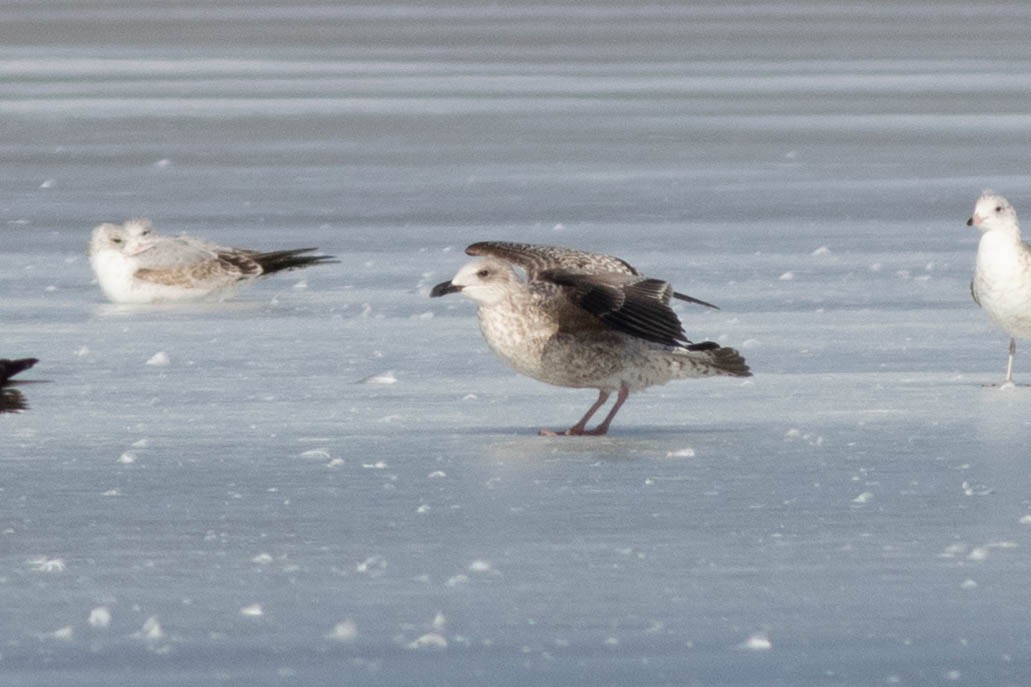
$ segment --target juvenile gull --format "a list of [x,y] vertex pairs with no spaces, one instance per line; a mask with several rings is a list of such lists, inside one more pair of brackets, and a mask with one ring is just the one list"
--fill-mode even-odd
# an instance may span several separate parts
[[[465,252],[477,258],[462,267],[452,279],[434,286],[430,295],[435,298],[459,291],[477,303],[481,333],[495,353],[518,371],[543,382],[566,387],[599,389],[598,399],[575,425],[560,433],[570,435],[604,435],[629,393],[676,379],[722,375],[744,377],[752,375],[744,359],[737,351],[711,342],[691,343],[669,301],[673,297],[715,308],[709,303],[675,292],[668,282],[646,277],[620,258],[554,246],[499,242],[481,242],[470,245]],[[602,422],[589,431],[585,425],[614,391],[618,399]],[[525,281],[516,270],[518,266],[525,274]],[[557,434],[542,429],[541,434]]]
[[119,225],[105,222],[94,229],[88,250],[91,266],[105,295],[113,302],[140,304],[222,299],[232,295],[243,285],[269,274],[333,261],[331,256],[309,254],[318,249],[306,248],[267,252],[225,247],[189,236],[162,236],[155,233],[150,222],[145,219],[133,219]]
[[1031,338],[1031,246],[1023,241],[1015,210],[1005,198],[990,191],[985,191],[977,200],[973,214],[967,221],[967,226],[974,226],[982,232],[976,258],[971,290],[975,302],[988,313],[993,322],[1010,335],[1009,355],[1004,386],[1013,386],[1012,371],[1015,352],[1015,337]]

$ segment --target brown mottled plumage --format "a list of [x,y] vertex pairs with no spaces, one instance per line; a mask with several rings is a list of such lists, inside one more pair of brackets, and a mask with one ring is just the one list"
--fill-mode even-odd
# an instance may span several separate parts
[[[670,303],[671,297],[711,305],[675,292],[668,282],[646,277],[620,258],[561,247],[501,242],[480,242],[467,247],[467,253],[478,257],[460,270],[452,280],[436,285],[430,293],[434,298],[458,291],[477,302],[481,331],[491,348],[518,371],[539,380],[561,386],[599,389],[598,399],[581,419],[564,434],[604,434],[629,393],[674,379],[720,375],[745,377],[752,373],[738,352],[711,342],[691,343]],[[588,421],[615,390],[619,396],[605,419],[592,430],[585,429]],[[524,281],[514,269],[518,265],[527,275]]]

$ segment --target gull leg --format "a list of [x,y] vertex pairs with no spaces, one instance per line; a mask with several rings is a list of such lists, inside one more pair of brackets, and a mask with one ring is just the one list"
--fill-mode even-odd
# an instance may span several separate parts
[[590,430],[583,433],[587,434],[600,436],[607,433],[610,424],[618,411],[626,400],[629,394],[629,390],[625,384],[620,387],[617,398],[612,408],[601,424]]
[[[599,395],[597,400],[588,410],[585,414],[575,425],[564,432],[556,432],[551,430],[543,429],[539,430],[539,435],[544,436],[573,435],[581,435],[585,433],[585,428],[588,421],[594,414],[607,400],[610,394],[609,391],[599,390]],[[611,419],[607,418],[606,422]]]
[[1011,337],[1009,348],[1009,354],[1006,377],[1004,385],[1008,385],[1013,386],[1012,373],[1015,351],[1015,338]]

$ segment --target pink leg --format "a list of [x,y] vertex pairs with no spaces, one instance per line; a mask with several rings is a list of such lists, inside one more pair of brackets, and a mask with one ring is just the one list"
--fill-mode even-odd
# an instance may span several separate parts
[[[610,393],[603,390],[599,390],[599,396],[595,403],[590,407],[586,413],[575,425],[564,432],[556,432],[551,430],[543,429],[539,430],[539,435],[544,436],[575,435],[581,435],[585,433],[585,428],[588,421],[601,406],[606,402],[609,397]],[[610,417],[606,419],[606,423],[609,421],[614,413],[610,413]]]
[[601,423],[593,429],[583,433],[598,436],[605,435],[611,422],[621,407],[628,397],[629,391],[626,385],[622,385],[618,393],[617,399],[609,413]]

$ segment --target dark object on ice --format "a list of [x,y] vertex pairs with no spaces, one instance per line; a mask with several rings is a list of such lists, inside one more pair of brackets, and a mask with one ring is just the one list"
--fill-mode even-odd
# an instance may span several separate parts
[[28,404],[24,396],[21,391],[15,388],[0,388],[0,414],[7,413],[14,413],[28,410]]
[[32,367],[38,362],[39,359],[31,358],[13,360],[9,359],[0,359],[0,387],[6,385],[11,377]]

